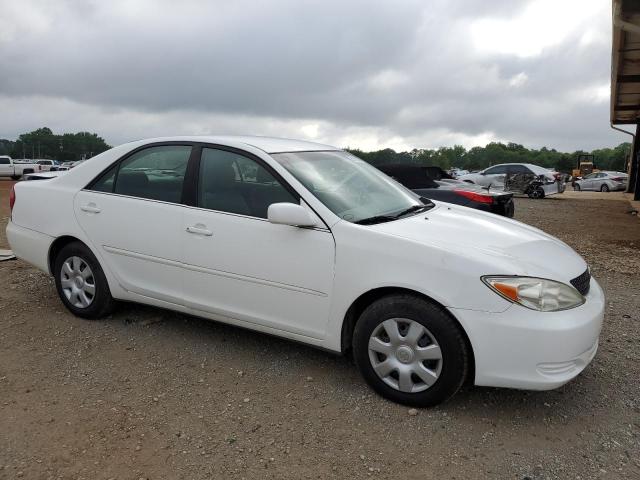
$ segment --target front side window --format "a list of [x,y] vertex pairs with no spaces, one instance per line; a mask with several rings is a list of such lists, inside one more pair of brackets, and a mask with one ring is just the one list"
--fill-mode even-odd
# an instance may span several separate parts
[[299,204],[299,199],[291,193],[262,165],[252,159],[233,152],[210,148],[203,148],[199,172],[198,189],[198,207],[266,219],[269,205],[283,202]]
[[92,190],[174,203],[180,203],[181,199],[185,173],[191,151],[191,146],[164,146],[150,147],[135,153],[118,164],[114,165],[99,177],[88,189]]
[[356,223],[375,223],[393,220],[410,212],[428,208],[430,205],[422,204],[416,195],[364,161],[346,152],[340,151],[311,151],[273,154],[272,157],[283,166],[331,211],[344,220]]
[[0,165],[6,165],[10,164],[10,159],[6,157],[0,157]]

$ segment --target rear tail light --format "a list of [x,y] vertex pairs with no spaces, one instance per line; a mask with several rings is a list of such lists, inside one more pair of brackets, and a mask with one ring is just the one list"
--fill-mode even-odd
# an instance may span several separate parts
[[624,180],[624,178],[622,177],[613,177],[612,180],[618,182],[623,182]]
[[476,202],[480,203],[493,204],[495,197],[475,192],[464,190],[454,190],[455,193]]
[[15,184],[11,186],[9,198],[10,213],[12,213],[12,211],[14,207],[16,199],[15,188]]

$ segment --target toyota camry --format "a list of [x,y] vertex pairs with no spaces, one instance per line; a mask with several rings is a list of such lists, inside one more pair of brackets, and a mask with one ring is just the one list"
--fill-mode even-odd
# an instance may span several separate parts
[[366,382],[382,396],[401,403],[422,407],[434,405],[454,395],[465,382],[477,385],[540,390],[556,388],[578,375],[596,354],[604,307],[603,293],[584,260],[565,243],[539,230],[510,219],[462,207],[421,198],[359,158],[334,147],[307,142],[263,137],[175,137],[140,141],[116,147],[63,172],[16,184],[10,196],[11,216],[6,233],[15,255],[52,275],[61,301],[74,315],[93,320],[107,316],[120,301],[145,303],[284,337],[335,352],[352,355]]

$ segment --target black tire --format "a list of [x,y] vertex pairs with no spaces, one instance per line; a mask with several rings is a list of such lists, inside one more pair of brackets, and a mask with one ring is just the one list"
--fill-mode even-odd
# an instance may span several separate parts
[[16,181],[20,179],[20,176],[16,175],[12,175],[14,176],[11,176],[11,179]]
[[[58,254],[55,259],[53,272],[57,291],[65,307],[75,315],[87,319],[98,319],[106,317],[114,310],[116,303],[111,295],[107,280],[101,267],[96,258],[87,246],[81,242],[77,241],[68,244],[63,247]],[[79,307],[71,303],[63,290],[62,281],[62,271],[64,263],[71,257],[78,257],[88,265],[93,273],[92,277],[95,288],[95,293],[89,305],[84,308]]]
[[535,186],[528,191],[528,197],[532,199],[542,199],[546,196],[545,195],[544,189],[540,186]]
[[513,201],[508,202],[508,203],[505,208],[505,217],[509,218],[513,218],[515,214],[515,205]]
[[575,192],[576,191],[581,191],[581,188],[579,184],[574,184],[573,188]]
[[[420,297],[409,294],[396,294],[384,297],[374,302],[365,309],[356,323],[353,338],[353,351],[355,362],[367,383],[380,395],[395,402],[416,407],[430,407],[446,401],[458,391],[464,383],[470,368],[470,353],[461,328],[442,308]],[[403,392],[387,384],[376,374],[369,357],[369,340],[372,334],[383,321],[395,318],[412,320],[424,326],[433,336],[439,345],[442,356],[440,374],[435,382],[425,390],[415,393]]]
[[600,189],[601,192],[609,192],[610,190],[608,186],[609,185],[603,184]]

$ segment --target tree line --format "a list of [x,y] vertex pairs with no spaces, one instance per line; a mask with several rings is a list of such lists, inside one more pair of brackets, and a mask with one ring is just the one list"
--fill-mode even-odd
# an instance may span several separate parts
[[111,148],[103,138],[94,133],[86,132],[55,134],[47,126],[33,131],[19,135],[18,139],[14,141],[0,138],[0,154],[8,155],[16,159],[52,159],[62,161],[74,161],[94,156]]
[[[483,147],[475,147],[467,149],[459,145],[434,149],[414,149],[410,151],[397,152],[389,148],[370,152],[354,149],[347,150],[373,165],[409,163],[441,167],[446,170],[455,167],[467,170],[480,170],[500,163],[530,163],[553,169],[569,174],[577,166],[579,156],[587,154],[593,155],[596,168],[603,170],[625,171],[631,143],[622,143],[613,148],[604,148],[591,151],[562,152],[544,147],[540,149],[529,149],[520,144],[493,142]],[[0,154],[9,155],[15,158],[29,158],[54,159],[62,161],[73,161],[91,157],[111,148],[97,133],[86,132],[55,134],[47,126],[21,135],[15,141],[0,139]]]
[[605,148],[594,150],[590,152],[580,150],[572,152],[562,152],[544,147],[540,149],[529,149],[520,144],[493,142],[483,147],[474,147],[468,150],[462,146],[458,145],[451,147],[441,147],[437,149],[414,149],[410,151],[398,152],[390,148],[371,152],[365,152],[358,149],[347,149],[353,154],[375,166],[388,164],[411,163],[430,166],[438,166],[446,170],[454,167],[471,171],[484,169],[492,165],[507,163],[529,163],[548,168],[555,168],[557,171],[570,174],[573,169],[577,168],[579,156],[587,154],[593,155],[593,160],[596,168],[603,170],[625,171],[631,146],[628,142],[620,144],[613,148]]

